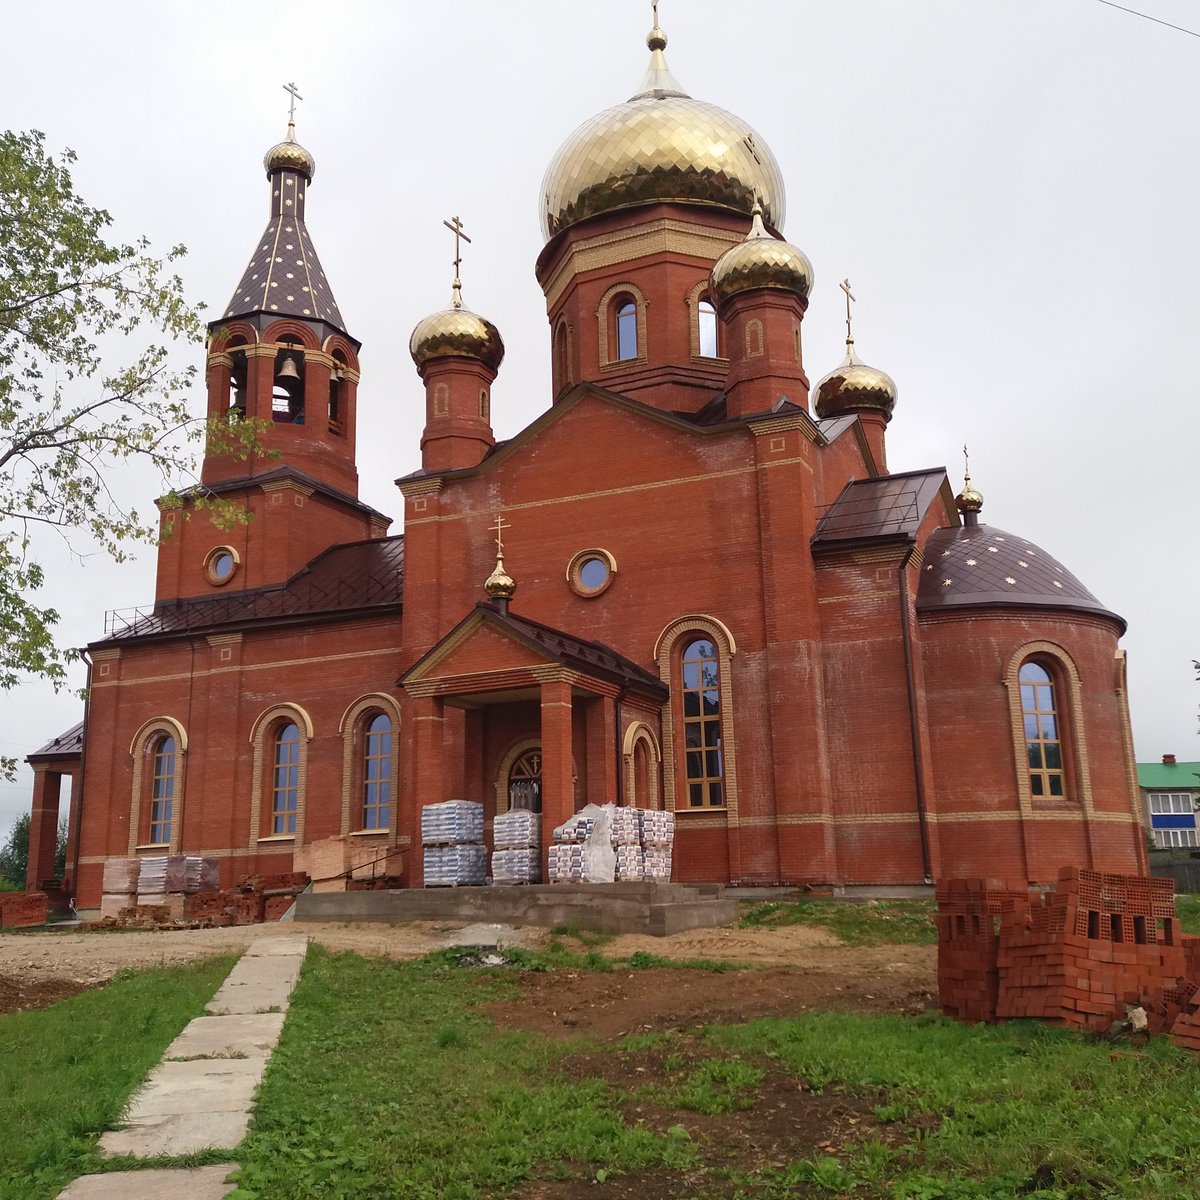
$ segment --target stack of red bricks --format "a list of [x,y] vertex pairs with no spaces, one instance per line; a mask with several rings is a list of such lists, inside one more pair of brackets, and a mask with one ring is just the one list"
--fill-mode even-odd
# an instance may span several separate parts
[[[1200,967],[1200,940],[1181,936],[1174,908],[1173,880],[1115,875],[1077,868],[1064,868],[1056,889],[1045,893],[1012,890],[998,880],[951,880],[938,887],[939,994],[943,1012],[963,1020],[988,1021],[1030,1017],[1066,1026],[1105,1030],[1132,1006],[1146,1007],[1151,1033],[1169,1029],[1187,1016]],[[1196,1047],[1200,1050],[1200,1013],[1194,1019]]]
[[48,911],[48,896],[43,892],[0,892],[0,927],[27,927],[46,924]]

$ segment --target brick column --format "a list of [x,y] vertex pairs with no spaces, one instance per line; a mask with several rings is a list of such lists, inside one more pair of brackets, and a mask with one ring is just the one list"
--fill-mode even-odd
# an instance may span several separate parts
[[[541,683],[541,701],[543,852],[545,856],[552,839],[552,830],[567,820],[574,810],[572,735],[572,689],[568,682],[555,680]],[[543,867],[548,864],[544,856]]]
[[[597,804],[617,802],[617,758],[615,697],[603,695],[589,701],[585,709],[587,735],[586,754],[587,802]],[[625,803],[632,804],[632,800],[627,798]]]
[[411,840],[408,858],[408,885],[414,887],[423,887],[423,850],[420,827],[420,813],[423,805],[442,802],[447,799],[444,757],[444,702],[439,698],[414,698],[409,701],[407,723],[410,730],[409,741],[412,751],[405,774],[404,792],[399,812],[400,822],[398,831],[400,835],[409,834]]
[[61,773],[42,765],[34,766],[35,775],[29,840],[26,885],[27,891],[39,891],[43,881],[53,876],[60,799]]

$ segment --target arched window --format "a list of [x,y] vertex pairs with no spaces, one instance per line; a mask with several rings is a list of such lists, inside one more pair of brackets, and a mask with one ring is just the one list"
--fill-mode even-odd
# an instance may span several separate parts
[[227,409],[230,420],[240,420],[246,416],[247,407],[248,365],[245,347],[247,343],[245,338],[239,337],[232,340],[227,348],[230,358],[230,384]]
[[523,809],[538,813],[542,810],[541,792],[542,778],[542,757],[540,747],[536,747],[520,755],[510,768],[508,775],[508,800],[509,810]]
[[631,295],[623,294],[616,297],[613,303],[615,319],[617,356],[619,362],[638,358],[638,333],[637,304]]
[[391,719],[384,713],[377,713],[366,723],[363,747],[363,773],[361,823],[361,830],[387,831],[391,824],[393,732]]
[[701,300],[698,305],[698,335],[699,355],[706,357],[719,357],[718,321],[716,310],[711,301],[706,298]]
[[683,732],[688,807],[719,807],[724,805],[724,770],[722,746],[719,653],[711,640],[698,638],[684,645],[680,661]]
[[272,399],[272,417],[277,423],[305,424],[305,366],[303,345],[297,338],[283,337],[276,355]]
[[1053,678],[1047,667],[1034,659],[1022,663],[1019,673],[1020,693],[1024,740],[1029,771],[1030,789],[1033,797],[1066,797],[1066,788],[1062,731]]
[[148,838],[148,843],[158,845],[170,844],[171,836],[175,786],[177,744],[175,738],[169,735],[160,738],[154,743],[151,781]]
[[572,381],[570,358],[570,344],[568,327],[566,321],[560,321],[554,336],[554,390],[556,395],[567,389],[571,385]]
[[330,374],[328,417],[329,430],[336,435],[343,434],[345,426],[345,385],[347,365],[340,351],[336,351],[333,356],[333,363]]
[[273,740],[273,778],[271,796],[271,835],[296,834],[299,797],[300,761],[300,730],[294,722],[288,722],[278,727]]

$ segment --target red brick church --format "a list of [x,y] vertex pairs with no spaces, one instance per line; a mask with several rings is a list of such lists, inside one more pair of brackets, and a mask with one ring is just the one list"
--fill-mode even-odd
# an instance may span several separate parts
[[404,532],[357,498],[359,356],[304,222],[315,159],[289,134],[265,156],[272,214],[206,350],[208,417],[262,422],[261,452],[247,460],[209,449],[201,488],[246,513],[244,523],[215,525],[206,510],[163,506],[155,604],[90,644],[89,699],[82,726],[36,753],[30,883],[50,874],[61,776],[76,776],[68,872],[80,910],[98,906],[106,857],[183,852],[221,858],[224,887],[246,873],[288,871],[298,848],[329,837],[401,853],[406,884],[420,886],[419,806],[456,797],[482,802],[488,820],[515,804],[540,810],[546,832],[590,801],[675,811],[675,879],[753,884],[909,884],[958,875],[1053,881],[1064,863],[1128,873],[1145,869],[1119,618],[1039,546],[984,522],[970,479],[956,498],[943,467],[890,473],[885,446],[898,395],[890,376],[861,362],[849,336],[842,365],[810,386],[801,334],[814,271],[803,251],[784,240],[784,185],[770,149],[742,119],[690,96],[669,72],[656,26],[646,75],[632,97],[585,122],[558,150],[542,184],[545,245],[534,268],[546,298],[554,383],[543,414],[507,442],[493,436],[492,389],[505,351],[496,325],[464,307],[456,278],[451,306],[419,323],[409,345],[426,398],[421,469],[399,480]]

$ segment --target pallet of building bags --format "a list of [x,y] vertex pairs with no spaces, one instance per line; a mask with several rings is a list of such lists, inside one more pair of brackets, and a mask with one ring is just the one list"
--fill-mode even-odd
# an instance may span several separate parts
[[500,849],[493,852],[491,861],[492,871],[492,882],[496,885],[512,885],[541,883],[541,853],[539,848],[533,847]]
[[645,862],[645,852],[641,846],[635,845],[619,845],[615,848],[615,879],[619,881],[626,880],[640,880],[644,878]]
[[421,815],[421,835],[423,844],[427,846],[481,845],[483,841],[483,806],[478,803],[460,800],[452,800],[441,803],[422,806]]
[[486,881],[487,855],[485,847],[480,844],[426,846],[424,852],[424,882],[426,887],[482,886]]
[[582,882],[584,871],[584,846],[579,843],[556,842],[548,848],[548,875],[551,883]]
[[644,870],[643,879],[667,882],[671,879],[672,867],[672,852],[670,847],[658,846],[645,846],[644,851]]
[[529,810],[521,809],[514,809],[495,817],[493,824],[493,844],[496,851],[514,849],[540,848],[541,842],[540,815]]
[[671,846],[674,840],[675,821],[674,812],[655,810],[637,810],[641,825],[640,840],[643,846]]
[[615,854],[611,841],[611,817],[615,806],[587,805],[566,822],[554,830],[555,844],[549,848],[559,850],[558,861],[563,865],[557,876],[551,874],[551,882],[612,883],[615,877]]
[[611,842],[613,846],[637,846],[641,841],[641,817],[637,808],[613,807],[611,814]]
[[586,842],[593,832],[596,825],[596,817],[592,815],[585,816],[578,814],[554,830],[553,837],[556,842],[569,843],[581,843]]

